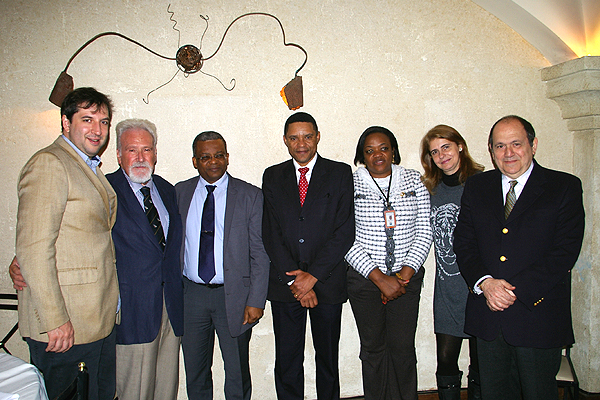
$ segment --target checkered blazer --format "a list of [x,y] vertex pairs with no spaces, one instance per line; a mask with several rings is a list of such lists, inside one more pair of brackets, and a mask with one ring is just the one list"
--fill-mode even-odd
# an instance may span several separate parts
[[[404,266],[409,266],[417,272],[427,258],[432,240],[432,233],[429,220],[430,216],[430,198],[427,190],[420,180],[420,175],[417,171],[406,169],[402,166],[392,165],[392,179],[390,193],[390,201],[395,211],[396,217],[396,228],[394,228],[395,255],[396,261],[393,267],[393,273],[399,270]],[[356,229],[354,244],[345,256],[346,261],[358,272],[366,278],[376,267],[385,273],[387,269],[385,265],[385,246],[386,240],[384,214],[383,215],[385,197],[378,188],[366,168],[361,167],[353,174]]]

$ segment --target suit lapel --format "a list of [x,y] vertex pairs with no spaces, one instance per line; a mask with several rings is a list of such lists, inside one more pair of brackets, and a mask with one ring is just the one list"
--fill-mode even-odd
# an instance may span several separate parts
[[[287,199],[289,205],[293,206],[296,211],[299,211],[301,207],[300,202],[297,179],[295,168],[292,160],[290,160],[282,167],[282,186],[285,196],[288,200]],[[309,187],[307,194],[307,198],[310,191],[310,182]],[[305,205],[306,203],[306,197],[305,199]],[[312,182],[312,176],[311,179]]]
[[[175,225],[172,221],[177,218],[177,214],[175,211],[176,204],[171,201],[172,199],[165,191],[162,181],[158,181],[157,179],[153,179],[154,184],[160,195],[163,204],[169,216],[170,221],[167,235],[166,236],[166,246],[169,246],[169,242],[168,238],[171,237],[172,239],[171,231]],[[156,241],[157,245],[158,243],[157,239]]]
[[149,238],[150,242],[156,244],[157,249],[161,248],[151,229],[147,218],[136,196],[124,175],[123,171],[120,168],[117,172],[118,176],[115,186],[118,186],[119,194],[119,200],[122,210],[124,210],[125,214],[131,218],[139,228],[141,232]]
[[233,178],[230,175],[229,177],[226,200],[225,218],[224,223],[224,238],[223,236],[224,248],[228,240],[233,219],[233,217],[238,193],[237,184]]
[[309,184],[307,193],[304,204],[305,207],[310,205],[321,191],[321,189],[325,181],[327,171],[323,164],[322,158],[318,157],[312,172],[311,177]]
[[544,192],[545,175],[542,167],[540,167],[536,162],[530,176],[525,185],[511,212],[507,221],[508,222],[517,218],[531,206]]
[[181,202],[179,209],[183,225],[183,232],[185,232],[186,228],[187,217],[190,205],[196,188],[199,180],[199,175],[188,182],[188,184],[184,186],[180,196]]
[[504,212],[504,201],[502,189],[502,175],[496,168],[490,189],[488,198],[491,203],[490,208],[493,212],[494,217],[496,218],[503,224],[505,223]]
[[76,151],[60,136],[59,136],[55,142],[59,146],[71,156],[76,162],[82,172],[90,181],[94,185],[102,199],[105,207],[110,226],[113,226],[116,216],[116,196],[111,186],[98,167],[96,173],[90,168]]

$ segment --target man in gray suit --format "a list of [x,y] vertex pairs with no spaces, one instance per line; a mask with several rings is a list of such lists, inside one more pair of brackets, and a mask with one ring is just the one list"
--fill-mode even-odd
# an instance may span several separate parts
[[252,328],[263,315],[267,292],[269,271],[269,260],[262,243],[262,222],[263,198],[260,189],[227,174],[228,156],[225,139],[217,132],[208,131],[200,134],[194,139],[192,163],[200,175],[176,185],[178,204],[182,219],[184,232],[184,245],[182,249],[184,292],[184,335],[182,339],[188,395],[189,400],[204,399],[213,399],[213,387],[211,369],[212,365],[215,330],[218,336],[225,367],[225,396],[226,400],[251,399],[251,385],[249,365],[249,344]]

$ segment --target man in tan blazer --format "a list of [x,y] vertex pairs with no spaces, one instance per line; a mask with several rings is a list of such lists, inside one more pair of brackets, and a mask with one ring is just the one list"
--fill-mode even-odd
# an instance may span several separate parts
[[118,307],[118,287],[111,230],[116,218],[116,194],[98,167],[100,162],[98,154],[107,142],[113,107],[108,97],[92,88],[79,88],[67,95],[61,106],[62,135],[51,145],[37,152],[27,163],[21,172],[18,187],[19,203],[17,221],[16,254],[28,287],[19,292],[19,326],[21,334],[28,342],[32,362],[43,372],[49,397],[54,398],[64,390],[77,374],[77,362],[86,362],[90,375],[90,399],[113,399],[115,391],[115,335],[113,331]]

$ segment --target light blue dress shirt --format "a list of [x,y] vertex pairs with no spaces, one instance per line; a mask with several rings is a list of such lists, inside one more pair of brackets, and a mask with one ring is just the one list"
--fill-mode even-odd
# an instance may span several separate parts
[[199,253],[201,224],[203,208],[207,195],[206,185],[210,184],[200,177],[189,207],[186,223],[184,263],[184,268],[183,275],[190,280],[197,283],[224,284],[223,265],[224,224],[228,183],[228,174],[224,174],[219,180],[212,184],[216,187],[213,193],[215,201],[215,232],[214,241],[215,275],[210,282],[205,282],[198,276],[198,259]]
[[96,169],[99,165],[101,161],[100,157],[97,155],[91,158],[86,154],[84,153],[78,148],[63,134],[64,135],[61,135],[66,142],[75,150],[84,161],[92,170],[95,174],[97,174]]

